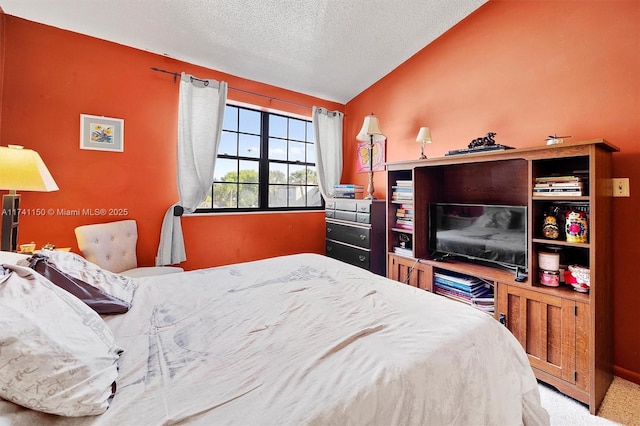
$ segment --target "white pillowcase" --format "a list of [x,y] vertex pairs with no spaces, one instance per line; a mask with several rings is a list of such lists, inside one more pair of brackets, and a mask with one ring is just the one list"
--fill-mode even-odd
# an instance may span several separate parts
[[24,260],[30,257],[29,255],[18,253],[4,251],[0,251],[0,264],[8,264],[13,265],[18,264],[19,261]]
[[136,285],[133,278],[110,272],[88,261],[83,257],[74,253],[70,252],[44,250],[39,253],[48,256],[51,263],[59,270],[69,275],[74,278],[81,280],[93,286],[98,288],[104,292],[128,303],[131,304],[136,287]]
[[0,368],[0,397],[34,410],[65,416],[77,416],[98,415],[107,410],[117,376],[117,361],[122,350],[115,344],[112,332],[98,314],[77,298],[56,286],[33,270],[20,266],[10,265],[0,269]]

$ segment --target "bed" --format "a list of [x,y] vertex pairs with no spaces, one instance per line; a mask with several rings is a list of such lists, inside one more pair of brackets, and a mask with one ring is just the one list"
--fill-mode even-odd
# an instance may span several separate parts
[[314,254],[300,254],[154,277],[136,278],[130,308],[125,314],[101,316],[122,352],[117,352],[117,388],[104,414],[70,418],[42,413],[1,399],[0,403],[0,424],[108,425],[131,424],[299,425],[516,424],[549,424],[549,416],[540,404],[537,383],[522,347],[503,325],[479,310],[371,273],[330,258]]

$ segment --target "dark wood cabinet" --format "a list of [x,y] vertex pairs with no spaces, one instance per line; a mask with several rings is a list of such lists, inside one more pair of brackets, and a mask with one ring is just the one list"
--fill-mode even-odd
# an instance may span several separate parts
[[385,238],[385,214],[386,204],[384,200],[371,200],[329,199],[326,203],[326,255],[333,258],[364,268],[380,275],[386,275]]
[[[588,141],[451,156],[421,160],[387,163],[387,237],[388,277],[432,291],[435,272],[449,271],[483,279],[494,286],[495,311],[494,317],[508,327],[525,349],[537,378],[550,384],[566,394],[588,405],[591,413],[596,414],[613,377],[612,273],[611,269],[612,249],[611,215],[612,179],[611,157],[619,148],[601,139]],[[434,203],[454,203],[506,205],[527,207],[527,275],[516,280],[516,272],[460,260],[436,261],[430,251],[429,206]],[[539,253],[548,251],[550,246],[561,253],[561,263],[568,265],[576,264],[589,268],[590,284],[588,293],[575,292],[568,284],[555,287],[543,285],[539,276]],[[584,241],[572,241],[568,238],[546,239],[542,229],[545,215],[556,208],[587,212],[588,238]],[[580,175],[581,192],[572,194],[541,194],[536,184],[546,177]],[[393,193],[399,182],[410,182],[413,196],[413,225],[410,230],[398,226],[398,209],[403,209]],[[398,247],[409,238],[411,249],[398,257]]]

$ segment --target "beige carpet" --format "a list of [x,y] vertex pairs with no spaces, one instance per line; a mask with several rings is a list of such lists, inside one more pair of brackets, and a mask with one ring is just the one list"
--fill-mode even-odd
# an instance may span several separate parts
[[554,388],[543,383],[539,384],[542,404],[551,415],[551,425],[613,425],[640,426],[640,385],[631,382],[615,376],[596,417],[590,415],[587,406],[560,393]]

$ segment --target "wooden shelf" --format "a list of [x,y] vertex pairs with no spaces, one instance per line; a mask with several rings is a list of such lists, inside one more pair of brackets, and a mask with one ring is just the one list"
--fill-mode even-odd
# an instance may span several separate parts
[[[387,163],[387,237],[388,277],[432,292],[434,270],[452,271],[494,282],[496,304],[494,318],[503,317],[507,326],[524,347],[537,377],[588,405],[591,413],[595,414],[613,377],[612,271],[610,266],[612,258],[612,204],[610,187],[601,183],[612,178],[611,156],[620,149],[602,139],[488,152]],[[515,281],[515,271],[455,260],[437,261],[430,258],[429,206],[434,203],[455,203],[527,206],[528,275],[523,282]],[[589,243],[578,243],[540,238],[543,216],[553,204],[589,208]],[[540,284],[538,274],[538,253],[547,246],[561,247],[561,264],[579,264],[590,268],[590,293],[579,293],[569,286],[548,287]],[[584,176],[584,196],[545,196],[532,193],[536,178],[560,175]],[[414,229],[410,231],[395,227],[395,215],[400,201],[392,200],[392,187],[398,179],[413,181]],[[414,258],[396,256],[393,250],[402,234],[411,235]]]

